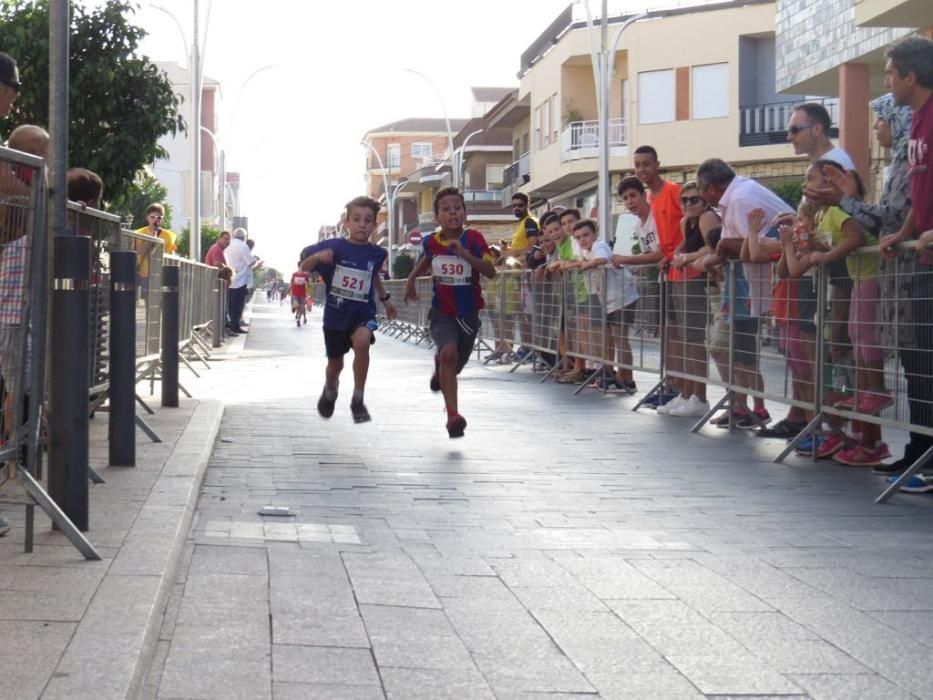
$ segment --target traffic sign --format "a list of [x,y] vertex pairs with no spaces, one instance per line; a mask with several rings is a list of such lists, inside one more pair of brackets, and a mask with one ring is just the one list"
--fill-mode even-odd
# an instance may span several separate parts
[[418,230],[413,230],[409,235],[409,242],[414,245],[419,245],[422,241],[422,233]]

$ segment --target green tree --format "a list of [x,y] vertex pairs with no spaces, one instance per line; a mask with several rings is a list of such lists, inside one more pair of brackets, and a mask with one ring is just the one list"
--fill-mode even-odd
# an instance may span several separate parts
[[399,255],[393,260],[392,273],[392,279],[406,279],[414,267],[414,261],[409,255]]
[[[168,154],[156,143],[159,137],[186,129],[178,112],[179,102],[168,79],[148,58],[137,56],[137,47],[147,32],[129,21],[136,7],[125,0],[109,0],[99,7],[87,7],[70,2],[72,11],[70,35],[69,165],[89,168],[102,177],[106,201],[124,197],[136,174],[144,165]],[[48,0],[0,0],[0,47],[18,61],[23,88],[10,116],[3,125],[5,133],[21,123],[48,125],[49,25]]]
[[133,218],[133,227],[138,228],[146,224],[146,210],[151,203],[162,203],[165,208],[165,216],[162,226],[171,230],[172,222],[172,208],[166,201],[167,197],[167,191],[164,185],[156,178],[142,169],[137,174],[132,183],[120,197],[110,202],[110,211],[126,220],[130,214]]
[[768,185],[769,188],[796,211],[803,196],[802,189],[802,184],[800,178],[795,178],[790,180],[786,180]]
[[[202,256],[206,254],[210,247],[215,243],[221,232],[219,228],[210,224],[201,223],[201,248]],[[185,257],[190,257],[190,229],[187,225],[179,234],[176,242],[178,247],[176,254]]]

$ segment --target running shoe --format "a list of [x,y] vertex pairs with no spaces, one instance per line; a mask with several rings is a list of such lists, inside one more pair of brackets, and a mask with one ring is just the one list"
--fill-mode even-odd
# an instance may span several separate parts
[[846,440],[835,433],[824,435],[822,440],[818,442],[817,453],[817,458],[824,459],[831,457],[837,452],[846,447]]
[[763,427],[756,432],[755,435],[762,438],[770,438],[791,439],[795,437],[806,427],[806,423],[799,423],[790,421],[783,419],[769,427]]
[[709,403],[701,400],[695,395],[690,395],[692,396],[679,406],[669,411],[668,415],[678,417],[703,417],[709,410]]
[[689,401],[679,394],[672,399],[672,400],[665,402],[658,406],[657,410],[657,414],[662,415],[667,415],[671,414],[671,411],[684,405]]
[[365,405],[362,401],[357,402],[351,402],[350,407],[351,412],[354,422],[358,424],[370,421],[371,417]]
[[467,425],[467,421],[463,416],[456,414],[448,419],[446,426],[450,438],[459,438],[464,436],[464,432]]
[[752,430],[767,425],[771,419],[770,415],[766,409],[754,409],[753,411],[745,413],[741,419],[735,422],[735,427],[745,430]]
[[[928,493],[933,492],[933,480],[929,476],[913,474],[900,488],[904,493]],[[898,476],[892,476],[888,478],[888,483],[893,483],[897,480]]]
[[806,456],[812,455],[814,443],[818,446],[822,446],[823,439],[822,435],[815,438],[811,435],[803,439],[797,446],[794,451],[799,455]]
[[900,474],[910,467],[913,462],[911,460],[904,458],[900,458],[894,462],[887,464],[880,464],[873,467],[873,473],[878,475],[887,476]]
[[320,415],[325,418],[330,418],[334,412],[336,400],[336,395],[332,398],[327,398],[325,392],[322,392],[317,404],[317,409]]
[[632,381],[624,381],[621,388],[625,391],[629,393],[630,395],[634,395],[637,391],[637,386],[636,382]]
[[894,400],[889,394],[875,393],[866,393],[860,397],[856,405],[858,412],[867,415],[878,415],[886,408],[894,404]]
[[890,453],[885,443],[880,443],[872,450],[861,445],[857,445],[851,448],[840,450],[833,455],[833,460],[842,464],[850,466],[875,466],[881,464],[884,459],[890,457]]
[[[709,421],[710,424],[722,429],[729,428],[730,414],[727,409]],[[733,423],[737,422],[741,418],[747,413],[747,410],[741,409],[733,410],[731,415]]]

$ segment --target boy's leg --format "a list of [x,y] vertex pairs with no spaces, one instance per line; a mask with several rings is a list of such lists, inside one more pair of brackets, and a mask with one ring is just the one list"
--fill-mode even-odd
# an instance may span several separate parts
[[370,420],[369,414],[363,402],[365,386],[368,373],[370,358],[369,348],[373,341],[373,332],[365,326],[359,326],[352,333],[350,339],[354,353],[353,371],[354,377],[354,388],[351,403],[351,410],[355,422],[360,423]]
[[350,348],[350,337],[346,331],[336,330],[325,328],[324,333],[326,353],[328,360],[325,371],[325,385],[317,405],[318,411],[322,417],[328,418],[332,416],[338,393],[339,377],[344,365],[343,357]]

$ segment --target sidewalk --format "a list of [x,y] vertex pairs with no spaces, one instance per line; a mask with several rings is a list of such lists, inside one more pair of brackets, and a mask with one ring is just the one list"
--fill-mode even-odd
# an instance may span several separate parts
[[[222,402],[210,397],[211,374],[221,369],[204,370],[200,381],[182,367],[179,377],[196,398],[182,399],[179,409],[160,409],[158,383],[155,397],[147,396],[148,383],[139,383],[137,389],[156,414],[143,416],[164,442],[152,443],[141,431],[137,431],[137,467],[107,467],[107,414],[99,411],[91,423],[91,465],[107,483],[90,486],[90,530],[85,534],[102,557],[102,561],[85,561],[62,534],[51,531],[49,518],[37,507],[34,553],[24,554],[24,507],[1,506],[15,528],[0,541],[0,642],[6,651],[0,658],[0,699],[23,700],[30,698],[122,698],[137,695],[154,649],[162,613],[192,518],[200,487],[223,412]],[[227,343],[218,355],[232,357],[242,351],[243,339]]]
[[[334,417],[325,423],[315,412],[324,370],[319,310],[300,330],[279,306],[258,305],[245,351],[216,394],[227,407],[142,693],[144,698],[431,698],[814,698],[933,698],[929,660],[933,645],[933,497],[901,495],[885,506],[872,505],[883,482],[865,470],[792,458],[786,466],[771,463],[782,443],[713,430],[690,436],[687,421],[629,411],[635,400],[586,392],[574,398],[566,386],[538,385],[536,376],[472,364],[464,371],[460,399],[469,426],[464,440],[447,439],[441,399],[428,391],[430,353],[378,335],[367,402],[374,422],[355,426],[349,417],[349,361]],[[262,517],[256,512],[266,505],[289,507],[292,517]]]

